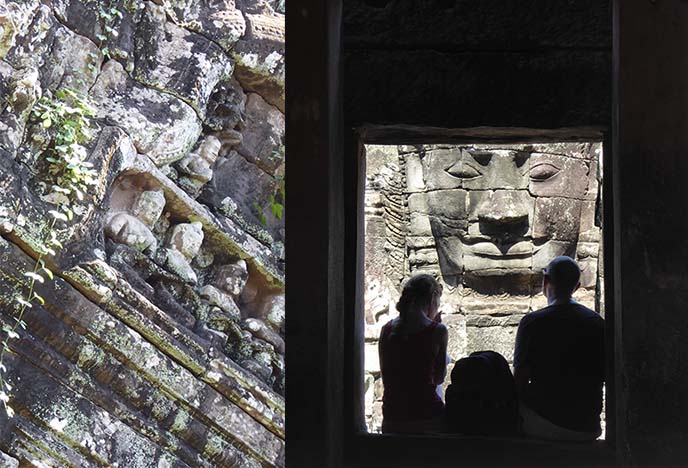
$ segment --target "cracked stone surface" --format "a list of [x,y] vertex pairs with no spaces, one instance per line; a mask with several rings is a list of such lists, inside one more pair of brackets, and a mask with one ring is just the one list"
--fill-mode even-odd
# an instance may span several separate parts
[[98,118],[104,119],[123,128],[132,139],[138,152],[146,154],[160,167],[183,158],[197,141],[202,131],[201,122],[193,109],[183,101],[171,95],[158,92],[139,84],[131,79],[118,61],[110,60],[104,66],[91,92],[94,99]]
[[69,197],[48,194],[53,182],[47,158],[58,124],[45,125],[32,111],[41,97],[57,102],[58,90],[73,89],[94,108],[96,116],[88,121],[93,135],[82,143],[84,156],[94,170],[94,183],[75,204],[73,221],[56,221],[54,229],[62,248],[42,258],[56,279],[36,284],[36,292],[46,299],[27,310],[21,340],[12,340],[3,375],[12,386],[9,403],[16,410],[13,419],[0,407],[0,465],[171,467],[283,467],[285,446],[284,361],[284,218],[272,214],[270,198],[278,196],[284,172],[284,111],[283,14],[265,2],[116,0],[107,6],[90,0],[0,1],[0,93],[8,98],[0,113],[0,324],[10,323],[18,289],[29,287],[25,271],[31,271],[45,241],[51,210]]

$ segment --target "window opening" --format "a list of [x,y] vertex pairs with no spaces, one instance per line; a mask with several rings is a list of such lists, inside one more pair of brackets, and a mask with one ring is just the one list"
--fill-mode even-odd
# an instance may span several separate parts
[[[448,374],[442,389],[447,387],[454,362],[474,351],[493,350],[503,355],[512,366],[516,328],[524,314],[548,305],[541,291],[542,270],[554,256],[567,255],[577,260],[581,268],[581,287],[574,295],[574,299],[604,316],[604,285],[602,227],[602,143],[544,143],[513,145],[494,144],[393,146],[389,145],[366,145],[364,269],[364,306],[365,334],[364,365],[365,419],[368,432],[380,432],[382,420],[382,386],[377,347],[381,327],[397,315],[395,304],[399,297],[403,280],[416,273],[431,273],[443,284],[442,320],[449,330]],[[601,440],[605,438],[603,408]]]

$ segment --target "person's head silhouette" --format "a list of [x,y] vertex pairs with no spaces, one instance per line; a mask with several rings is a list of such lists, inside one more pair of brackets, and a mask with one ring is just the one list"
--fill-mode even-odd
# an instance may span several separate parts
[[564,299],[570,298],[580,285],[580,269],[578,265],[572,258],[565,256],[558,256],[551,261],[543,271],[543,293],[549,300]]
[[422,313],[432,320],[435,320],[438,314],[439,301],[442,291],[442,287],[433,276],[426,274],[417,274],[408,280],[404,285],[401,296],[396,306],[397,310],[399,311],[401,320],[405,320],[410,319],[412,315]]

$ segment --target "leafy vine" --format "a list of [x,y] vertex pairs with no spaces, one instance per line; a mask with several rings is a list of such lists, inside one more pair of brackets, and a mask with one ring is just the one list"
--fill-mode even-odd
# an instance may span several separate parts
[[[111,6],[98,5],[97,13],[102,32],[95,35],[99,42],[98,45],[104,57],[108,58],[112,57],[109,47],[104,45],[109,39],[118,37],[118,32],[114,27],[117,19],[121,20],[123,16],[122,12],[116,8]],[[91,57],[95,59],[97,57]]]
[[14,324],[3,323],[1,328],[2,336],[0,355],[0,400],[8,417],[13,417],[14,411],[9,403],[12,387],[6,378],[5,356],[11,352],[10,341],[20,338],[19,329],[26,329],[26,324],[23,319],[25,312],[35,304],[45,305],[45,299],[35,292],[36,284],[54,279],[54,274],[46,264],[45,259],[49,256],[55,256],[58,250],[62,248],[56,229],[56,223],[72,221],[79,202],[83,201],[88,188],[96,183],[97,174],[91,163],[86,161],[87,151],[84,145],[93,135],[91,120],[95,113],[86,96],[71,87],[55,91],[55,99],[43,96],[32,109],[31,120],[50,132],[50,139],[47,147],[43,154],[47,167],[47,178],[51,186],[43,198],[57,207],[49,212],[51,219],[43,234],[37,257],[32,269],[22,274],[29,282],[24,286],[19,285],[14,300],[15,305]]
[[[269,197],[270,211],[274,217],[280,220],[283,218],[284,206],[286,197],[285,186],[285,177],[278,175],[274,178],[279,182],[279,186],[276,192]],[[258,219],[263,226],[267,226],[267,219],[260,205],[254,201],[252,207]]]

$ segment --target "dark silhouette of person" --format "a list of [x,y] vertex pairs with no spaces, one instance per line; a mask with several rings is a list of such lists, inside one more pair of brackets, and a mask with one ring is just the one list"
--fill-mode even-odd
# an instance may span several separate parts
[[580,285],[580,268],[574,260],[564,255],[553,259],[543,271],[543,294],[548,298],[548,307],[526,314],[518,326],[514,357],[514,376],[520,403],[519,409],[523,419],[522,428],[525,434],[545,439],[579,441],[594,440],[601,434],[600,417],[602,406],[605,358],[604,353],[604,320],[600,315],[573,300],[571,296]]
[[379,343],[379,354],[384,391],[383,396],[383,414],[382,433],[418,433],[442,431],[444,404],[437,390],[437,386],[443,382],[446,374],[446,352],[448,337],[447,329],[439,320],[440,315],[438,311],[442,287],[432,276],[425,274],[412,276],[404,285],[401,296],[396,306],[399,316],[385,324],[381,331]]
[[451,373],[451,382],[446,391],[446,418],[448,431],[471,435],[513,435],[517,433],[520,421],[517,396],[514,380],[507,360],[499,353],[492,351],[477,351],[457,361]]

